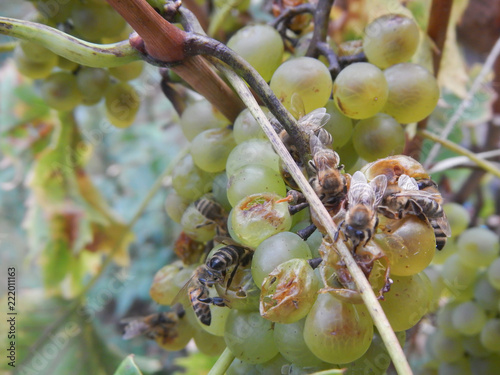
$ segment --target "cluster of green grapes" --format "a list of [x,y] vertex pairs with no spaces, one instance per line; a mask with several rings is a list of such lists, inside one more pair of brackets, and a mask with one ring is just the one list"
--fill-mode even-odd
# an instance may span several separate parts
[[446,302],[437,309],[436,320],[437,329],[429,336],[427,343],[428,353],[431,359],[425,369],[425,373],[437,373],[441,375],[454,374],[497,374],[500,367],[500,287],[500,253],[499,238],[495,233],[484,227],[467,228],[469,224],[469,214],[461,205],[450,203],[444,206],[450,220],[453,235],[442,253],[435,257],[433,264],[427,271],[433,280],[436,302],[445,299]]
[[[166,199],[166,210],[170,217],[182,226],[182,232],[174,247],[179,260],[158,270],[151,288],[151,297],[163,305],[184,304],[185,314],[181,319],[191,328],[156,341],[169,351],[181,348],[193,337],[199,349],[207,354],[218,354],[227,346],[236,357],[227,374],[302,374],[330,368],[346,367],[351,374],[362,373],[383,374],[391,362],[344,264],[338,257],[334,241],[321,233],[321,226],[308,237],[296,233],[317,222],[307,209],[295,212],[288,195],[296,187],[258,124],[247,109],[231,124],[218,116],[207,101],[202,100],[187,107],[181,117],[182,131],[191,144],[190,153],[175,167],[172,177],[173,190]],[[344,154],[355,154],[353,166],[359,158],[374,162],[362,168],[363,179],[371,181],[383,175],[388,189],[402,189],[397,182],[404,173],[410,181],[426,182],[424,197],[440,206],[441,199],[435,185],[420,164],[411,158],[396,155],[404,143],[404,130],[400,124],[421,120],[429,114],[436,104],[439,93],[434,77],[420,66],[403,62],[412,56],[418,43],[418,30],[412,20],[401,15],[380,17],[367,27],[364,49],[370,63],[355,63],[343,69],[334,81],[325,65],[317,59],[293,56],[283,63],[284,47],[279,33],[272,27],[261,25],[244,27],[229,40],[228,45],[251,63],[270,85],[276,95],[298,120],[298,124],[310,138],[320,139],[320,131],[333,135],[333,142],[321,144],[320,151],[344,161]],[[393,328],[403,343],[405,331],[415,325],[430,308],[432,301],[432,285],[423,270],[431,263],[436,245],[437,225],[433,228],[425,217],[414,212],[379,215],[375,204],[365,205],[373,219],[370,225],[375,232],[352,249],[356,259],[382,300],[382,306]],[[345,199],[351,177],[337,162],[323,170],[342,185],[340,204]],[[280,130],[280,136],[292,155],[298,153],[285,130]],[[336,215],[342,210],[339,203],[331,212],[333,219],[340,224]],[[340,241],[354,240],[342,232]],[[314,154],[319,182],[319,163]],[[372,33],[375,24],[378,31],[376,38]]]
[[[84,67],[55,54],[41,46],[29,41],[20,41],[14,52],[14,59],[18,69],[23,75],[32,79],[41,79],[41,96],[50,107],[60,111],[70,111],[80,104],[89,106],[98,104],[104,96],[107,118],[116,127],[127,127],[132,124],[140,105],[140,98],[135,89],[127,82],[136,78],[141,74],[144,64],[141,60],[121,66],[107,69]],[[85,40],[97,43],[110,43],[128,39],[129,30],[126,23],[120,15],[103,0],[95,0],[85,3],[74,0],[62,1],[38,0],[32,2],[39,12],[35,20]]]

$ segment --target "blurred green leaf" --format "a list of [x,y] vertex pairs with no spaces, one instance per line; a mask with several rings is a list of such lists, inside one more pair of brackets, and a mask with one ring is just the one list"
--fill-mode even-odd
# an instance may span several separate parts
[[126,357],[120,365],[114,374],[115,375],[142,375],[142,373],[139,369],[135,363],[133,357],[135,357],[131,354]]
[[175,360],[176,364],[183,367],[185,375],[206,375],[217,361],[217,357],[208,356],[199,352],[190,354],[188,357],[180,357]]

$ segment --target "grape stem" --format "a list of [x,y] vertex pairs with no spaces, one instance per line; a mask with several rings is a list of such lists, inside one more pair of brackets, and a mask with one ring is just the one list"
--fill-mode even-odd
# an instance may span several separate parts
[[437,143],[458,154],[465,156],[480,167],[492,174],[500,178],[500,171],[495,165],[463,147],[452,142],[446,139],[441,138],[438,136],[433,134],[426,130],[420,130],[416,133],[424,138],[426,138]]
[[91,67],[114,67],[123,65],[140,59],[139,53],[126,41],[118,43],[104,45],[87,42],[69,35],[57,29],[38,23],[4,17],[0,17],[0,34],[2,34],[31,41],[40,45],[69,60]]
[[[316,214],[330,238],[334,238],[337,228],[327,211],[277,134],[246,85],[237,74],[219,62],[213,64],[224,74],[262,128],[294,179],[307,199],[311,208]],[[386,317],[378,300],[365,276],[354,260],[350,251],[343,241],[338,241],[337,247],[342,259],[348,268],[354,280],[362,298],[385,344],[399,375],[408,375],[412,372],[402,349]]]
[[227,347],[224,351],[213,366],[209,372],[208,375],[221,375],[225,374],[227,370],[235,358],[234,354]]

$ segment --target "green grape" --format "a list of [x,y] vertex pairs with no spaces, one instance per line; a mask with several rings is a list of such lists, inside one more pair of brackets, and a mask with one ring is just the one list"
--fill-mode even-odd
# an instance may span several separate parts
[[492,286],[488,280],[487,275],[483,273],[478,279],[474,287],[474,298],[478,305],[485,310],[493,312],[496,312],[498,305],[500,301],[500,291]]
[[453,237],[459,236],[459,235],[466,230],[469,225],[470,221],[470,215],[468,211],[460,204],[452,202],[448,202],[443,205],[443,208],[448,219],[448,220]]
[[[236,234],[239,242],[250,247],[255,248],[265,239],[275,234],[289,230],[292,222],[288,208],[287,202],[275,203],[282,198],[275,194],[270,193],[252,194],[242,200],[233,208],[231,216],[231,222],[232,228]],[[255,284],[259,285],[257,280]]]
[[266,25],[252,25],[244,27],[235,33],[227,42],[227,46],[250,63],[264,79],[267,83],[270,80],[274,72],[281,65],[284,49],[283,41],[278,31],[273,27]]
[[342,302],[326,292],[325,294],[319,294],[317,299],[306,319],[304,329],[304,339],[306,344],[313,354],[325,362],[339,364],[351,362],[361,357],[368,349],[372,340],[373,334],[373,323],[369,314],[364,305],[355,305]]
[[329,363],[323,362],[316,366],[306,366],[302,367],[292,363],[290,366],[285,367],[285,374],[290,375],[303,375],[320,373],[321,371],[335,369],[341,369],[343,366],[331,364]]
[[390,276],[393,281],[389,292],[385,293],[385,300],[381,301],[381,305],[392,327],[395,332],[406,330],[414,326],[428,311],[433,298],[431,284],[424,272],[410,276]]
[[75,76],[68,72],[61,71],[52,74],[42,82],[41,91],[42,97],[49,106],[59,111],[69,111],[78,105],[81,101],[81,95],[78,89]]
[[187,155],[175,166],[172,175],[172,185],[178,195],[191,201],[195,200],[211,190],[213,181],[214,175],[206,172],[198,168],[194,163],[191,155]]
[[165,204],[165,208],[168,215],[175,223],[180,223],[183,214],[191,202],[191,201],[178,195],[174,189],[169,194],[166,199]]
[[223,352],[226,347],[225,341],[223,337],[213,335],[202,329],[197,329],[194,334],[194,341],[198,349],[204,354],[210,356],[219,356]]
[[388,85],[389,92],[387,102],[382,111],[393,117],[398,122],[404,124],[420,121],[427,117],[435,108],[439,98],[439,88],[436,80],[434,76],[424,68],[417,64],[405,63],[394,65],[384,71],[384,75]]
[[[245,11],[249,8],[250,2],[250,0],[238,0],[232,5],[232,9],[235,9],[241,11]],[[214,3],[217,8],[222,8],[230,4],[227,0],[214,0]]]
[[227,159],[226,168],[226,172],[230,179],[234,175],[239,168],[249,165],[262,165],[268,167],[277,172],[279,171],[279,157],[274,150],[270,142],[257,139],[251,139],[241,143],[232,150]]
[[333,87],[333,99],[338,109],[345,115],[354,119],[363,119],[371,117],[378,113],[384,106],[387,100],[388,94],[388,85],[381,70],[375,66],[368,63],[355,63],[348,66],[341,71],[335,80]]
[[[227,307],[223,307],[212,305],[210,305],[211,319],[211,324],[208,326],[202,323],[196,316],[194,312],[193,308],[189,307],[190,303],[188,300],[186,294],[186,299],[187,305],[186,312],[190,311],[187,315],[192,325],[198,329],[201,328],[210,334],[216,336],[220,337],[224,336],[225,328],[228,318],[229,314],[232,310]],[[217,296],[217,291],[213,288],[209,288],[209,296],[212,298]]]
[[231,310],[228,317],[225,329],[224,336],[227,346],[236,357],[241,360],[252,364],[263,363],[269,361],[279,353],[273,339],[273,323],[262,318],[258,312],[249,312],[245,311]]
[[[382,228],[382,232],[374,236],[375,242],[379,245],[390,260],[391,274],[401,276],[409,276],[420,272],[426,268],[432,260],[435,252],[435,239],[433,229],[426,223],[415,216],[409,215],[404,218],[396,221],[388,219],[384,217],[380,217],[379,228]],[[392,224],[396,227],[395,231],[392,227]]]
[[[233,135],[237,144],[239,144],[245,141],[252,139],[261,139],[266,140],[268,139],[264,132],[251,113],[248,109],[244,109],[238,116],[235,121],[233,125]],[[260,106],[261,110],[269,117],[270,113],[267,108]]]
[[500,353],[500,319],[489,319],[484,325],[480,333],[480,340],[483,346],[487,349],[493,352]]
[[390,116],[380,113],[372,117],[359,121],[356,125],[352,136],[354,148],[360,157],[369,162],[392,155],[399,154],[403,152],[405,141],[405,133],[403,127]]
[[485,228],[478,227],[468,229],[461,234],[457,241],[458,255],[461,261],[471,267],[482,267],[487,266],[497,258],[499,254],[500,245],[498,236],[493,232]]
[[480,334],[476,335],[468,336],[462,336],[462,342],[464,350],[471,356],[480,358],[484,358],[490,355],[492,353],[481,344]]
[[448,337],[452,338],[460,336],[460,332],[455,328],[452,322],[452,314],[455,308],[459,304],[452,302],[448,302],[439,309],[436,316],[437,325],[442,332]]
[[312,255],[306,242],[300,237],[294,233],[288,232],[281,232],[263,240],[255,250],[252,261],[252,274],[256,285],[260,288],[265,278],[279,265],[291,259],[299,258],[300,259],[311,259]]
[[231,364],[226,372],[226,375],[258,375],[260,374],[258,370],[256,369],[256,365],[248,363],[247,363],[236,358],[235,358]]
[[224,119],[220,119],[216,117],[212,105],[206,100],[201,100],[187,106],[181,116],[180,121],[182,131],[185,137],[190,141],[191,141],[199,134],[205,130],[212,129],[219,129],[228,125],[228,121]]
[[444,264],[447,259],[452,255],[456,253],[458,249],[457,246],[456,242],[457,238],[453,237],[447,240],[445,247],[441,250],[443,251],[436,251],[432,260],[432,264],[439,265]]
[[230,129],[209,129],[200,133],[192,140],[191,149],[191,154],[196,165],[201,169],[207,172],[214,173],[220,172],[224,170],[228,156],[231,151],[235,146],[234,138]]
[[19,46],[23,53],[25,58],[29,61],[35,63],[40,63],[49,62],[55,66],[58,61],[58,56],[51,51],[47,49],[36,43],[25,40],[19,41]]
[[126,24],[125,20],[112,8],[106,4],[79,3],[78,2],[73,5],[71,13],[71,18],[73,22],[74,31],[84,39],[95,42],[100,41],[102,36],[111,37],[119,34],[125,28]]
[[445,335],[442,331],[439,330],[435,332],[428,338],[429,342],[429,349],[434,357],[440,361],[449,362],[454,362],[463,357],[464,353],[461,340],[459,337],[449,337]]
[[353,130],[353,120],[341,113],[335,104],[333,100],[328,100],[325,106],[327,112],[330,116],[329,121],[325,124],[323,128],[331,134],[333,138],[333,149],[336,150],[341,147],[347,144],[351,137]]
[[212,188],[212,193],[217,203],[219,203],[226,211],[230,211],[232,207],[227,197],[227,188],[228,178],[226,173],[221,173],[214,177]]
[[451,363],[447,362],[442,362],[439,364],[438,375],[470,375],[472,374],[471,370],[471,366],[468,358],[461,358]]
[[58,56],[58,59],[57,66],[62,69],[65,70],[72,72],[74,72],[80,65],[77,63],[73,61],[67,59],[61,56]]
[[373,20],[364,30],[363,43],[363,50],[369,62],[382,69],[388,68],[392,65],[408,61],[416,51],[419,43],[419,30],[417,24],[411,18],[398,14],[387,14]]
[[229,201],[233,207],[245,197],[252,194],[268,192],[277,194],[281,196],[286,196],[286,189],[285,184],[279,172],[263,165],[247,165],[238,169],[233,175],[229,177],[227,193]]
[[[317,228],[308,238],[305,242],[306,242],[312,254],[312,258],[316,258],[321,257],[318,250],[323,240],[323,236]],[[297,231],[305,228],[310,225],[309,219],[300,221],[300,222],[296,224],[291,228],[290,232],[296,233]],[[298,214],[293,215],[294,220]]]
[[431,283],[433,292],[433,298],[430,309],[430,312],[434,312],[438,309],[442,294],[445,287],[444,282],[440,274],[440,270],[435,267],[431,265],[424,269],[423,271],[429,279]]
[[487,375],[498,375],[498,370],[500,367],[500,357],[497,353],[484,358],[471,358],[471,366],[474,371],[474,374]]
[[57,23],[62,23],[66,21],[70,16],[72,8],[75,2],[66,0],[66,1],[41,0],[35,0],[37,1],[33,1],[34,5],[42,17],[46,18],[52,22]]
[[191,238],[197,241],[202,242],[208,241],[215,236],[216,224],[213,222],[209,221],[191,204],[185,211],[182,216],[181,220],[181,224],[185,233]]
[[48,60],[40,62],[36,62],[29,60],[22,49],[17,45],[14,51],[14,59],[17,68],[21,74],[29,78],[34,79],[39,79],[48,77],[57,63],[57,56],[52,60]]
[[487,276],[490,283],[493,287],[499,290],[500,290],[500,258],[497,258],[490,264],[487,270]]
[[82,95],[83,99],[83,104],[88,105],[93,105],[100,101],[110,82],[108,71],[101,68],[82,67],[77,73],[76,77],[78,88]]
[[263,375],[272,375],[281,374],[282,372],[282,368],[289,365],[289,363],[282,355],[278,354],[272,359],[271,360],[261,364],[257,364],[256,367],[260,374]]
[[344,165],[344,170],[348,171],[355,166],[359,159],[359,157],[357,153],[354,148],[352,137],[345,145],[340,148],[336,150],[340,158],[341,164]]
[[144,66],[144,61],[138,60],[139,61],[134,61],[127,64],[116,67],[109,68],[109,74],[114,77],[121,81],[129,81],[139,77],[143,70]]
[[303,101],[305,113],[308,113],[317,108],[324,107],[331,94],[332,84],[330,73],[323,63],[315,59],[308,57],[299,57],[287,61],[280,65],[271,79],[270,87],[277,97],[283,104],[286,109],[292,110],[291,98],[293,94],[298,94]]
[[179,318],[179,322],[176,327],[177,334],[172,335],[171,339],[167,340],[160,335],[155,340],[158,345],[164,349],[170,351],[177,351],[185,348],[188,343],[193,337],[195,330],[190,324],[186,316]]
[[474,283],[476,276],[476,269],[462,263],[458,255],[459,254],[453,254],[444,262],[442,270],[442,276],[446,286],[455,297],[459,296],[465,293],[470,286]]
[[173,301],[181,289],[190,278],[193,270],[192,267],[184,267],[183,262],[179,260],[161,268],[155,275],[150,290],[150,297],[156,302],[162,305],[172,305]]
[[140,105],[140,97],[134,88],[127,83],[122,82],[111,86],[106,91],[105,96],[106,116],[111,123],[117,127],[121,128],[125,128],[131,125],[134,121]]
[[474,335],[479,333],[484,325],[486,321],[486,315],[483,309],[476,303],[471,301],[467,301],[460,304],[455,307],[452,313],[452,321],[453,327],[463,335]]
[[[230,308],[247,311],[259,311],[260,288],[258,288],[253,280],[250,268],[246,268],[238,267],[231,284],[228,288],[226,285],[215,284],[219,296],[224,296],[224,299],[228,301]],[[211,258],[210,253],[207,259]]]
[[305,259],[292,259],[278,265],[262,282],[262,291],[260,299],[260,313],[263,318],[279,323],[293,323],[305,317],[311,308],[316,298],[317,291],[319,290],[319,280],[314,271]]
[[[378,333],[375,333],[369,348],[360,358],[348,364],[345,375],[363,375],[367,374],[374,375],[382,375],[386,373],[386,371],[391,363],[391,358],[387,350],[383,341]],[[403,347],[405,343],[406,334],[404,331],[395,333],[401,346]]]
[[276,323],[274,327],[274,340],[277,347],[282,356],[289,361],[301,367],[318,366],[323,362],[311,352],[305,343],[303,334],[305,322],[305,318],[296,322],[288,324],[284,324]]

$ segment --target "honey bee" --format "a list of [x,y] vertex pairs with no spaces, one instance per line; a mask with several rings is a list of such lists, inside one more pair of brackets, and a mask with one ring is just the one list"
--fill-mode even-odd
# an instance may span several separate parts
[[235,266],[226,284],[227,289],[230,285],[239,266],[247,266],[251,260],[254,253],[252,249],[233,243],[226,245],[215,252],[210,259],[208,259],[206,263],[207,271],[214,278],[220,280],[224,280],[228,269],[233,266]]
[[404,174],[399,177],[397,184],[392,186],[387,189],[382,203],[379,207],[379,211],[387,217],[393,219],[400,219],[409,214],[414,215],[425,221],[429,222],[434,231],[436,242],[436,247],[439,251],[446,245],[446,238],[451,235],[450,227],[446,216],[442,207],[442,197],[437,189],[437,185],[431,179],[423,179],[420,184],[421,188],[419,190],[419,183],[412,177]]
[[156,340],[163,344],[177,337],[178,331],[179,319],[184,318],[185,312],[181,305],[174,306],[173,311],[152,314],[144,317],[130,318],[122,320],[122,323],[126,323],[124,330],[123,339],[127,340],[138,336],[143,335],[152,340]]
[[338,236],[341,230],[346,239],[351,239],[354,252],[357,248],[364,240],[364,247],[371,238],[378,224],[377,208],[383,198],[387,185],[387,179],[385,175],[380,175],[375,178],[369,183],[362,172],[358,171],[354,173],[351,179],[350,189],[347,195],[347,210],[345,214],[345,218],[339,225],[338,231],[335,236],[335,242],[338,238]]
[[217,227],[217,235],[223,236],[228,234],[227,225],[227,215],[223,207],[218,203],[214,200],[209,197],[205,196],[194,202],[194,207],[209,221],[205,224],[198,225],[198,227],[215,223]]

